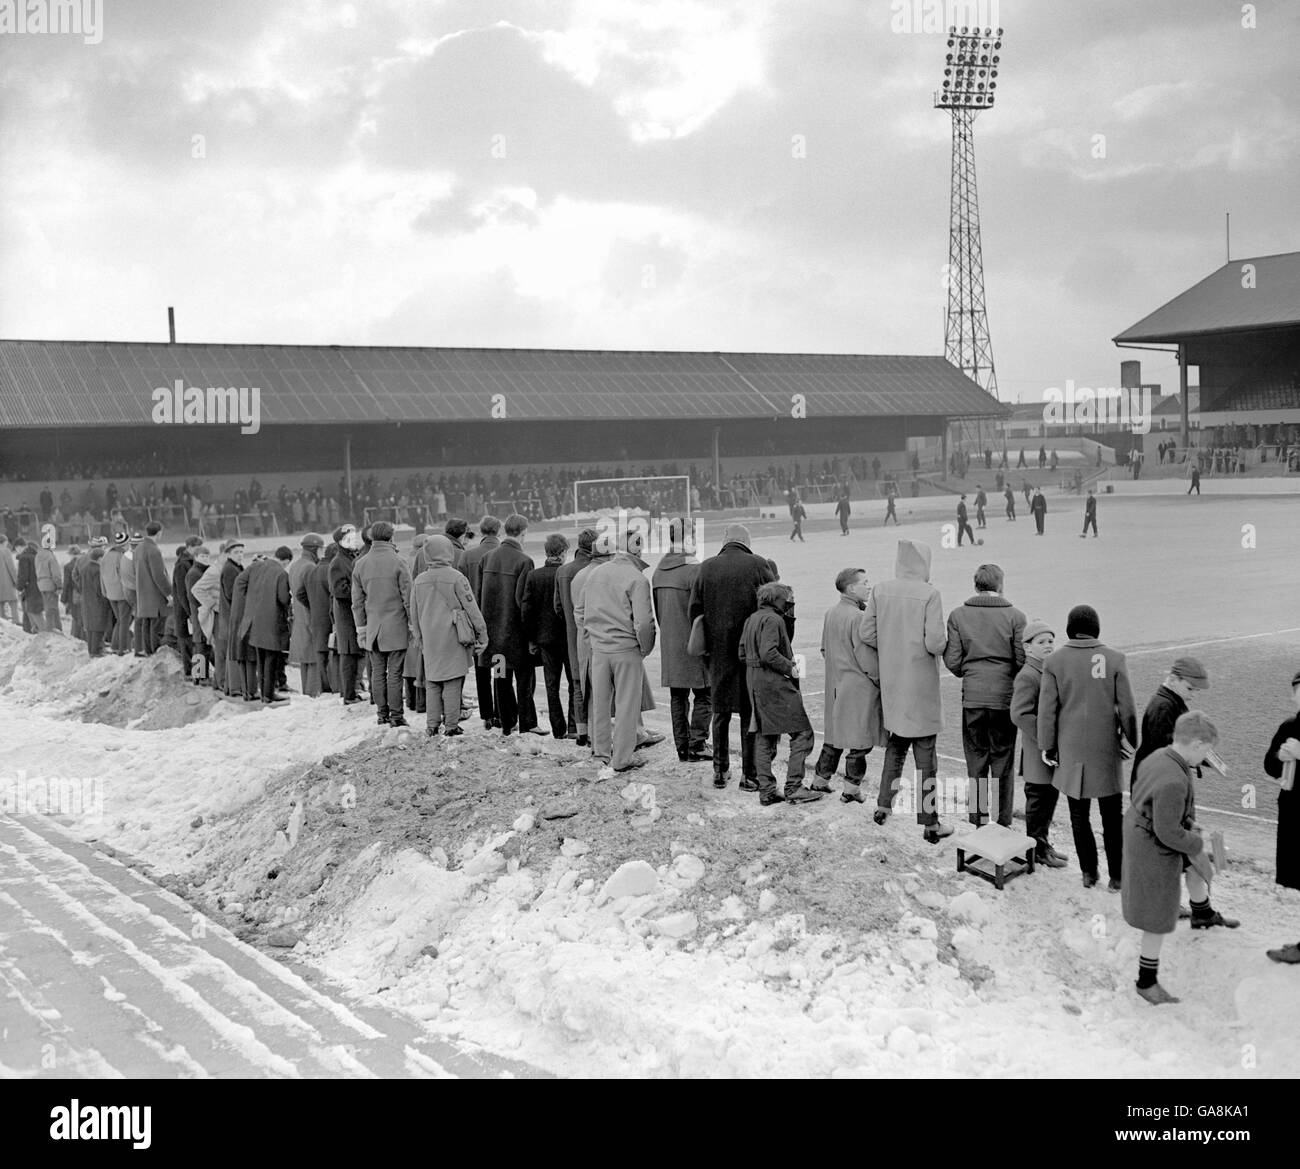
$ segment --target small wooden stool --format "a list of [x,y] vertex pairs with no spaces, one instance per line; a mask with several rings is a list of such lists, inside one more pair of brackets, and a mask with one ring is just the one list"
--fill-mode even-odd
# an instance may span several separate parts
[[[957,851],[957,872],[967,871],[994,884],[997,889],[1002,890],[1006,881],[1025,872],[1033,873],[1035,866],[1035,853],[1037,842],[1033,839],[996,824],[987,824],[961,838]],[[971,862],[984,861],[994,866],[992,872]]]

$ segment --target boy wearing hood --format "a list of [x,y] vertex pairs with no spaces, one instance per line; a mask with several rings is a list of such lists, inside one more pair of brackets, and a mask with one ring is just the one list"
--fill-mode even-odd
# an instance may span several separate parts
[[[477,654],[489,643],[487,629],[467,578],[453,566],[455,549],[451,540],[441,534],[428,537],[422,551],[427,567],[412,584],[410,615],[412,644],[422,659],[426,693],[427,734],[434,737],[445,724],[445,737],[460,736],[461,701],[464,680]],[[465,612],[473,628],[476,641],[470,646],[461,645],[457,635],[454,614],[458,611]]]
[[901,539],[898,543],[895,578],[876,584],[868,597],[861,624],[862,641],[878,652],[884,727],[889,735],[874,818],[881,825],[888,817],[909,748],[921,778],[917,819],[927,843],[937,843],[954,831],[939,821],[937,807],[937,766],[936,739],[942,725],[938,660],[948,642],[939,591],[930,583],[931,549],[923,542]]
[[[779,582],[767,582],[757,590],[758,609],[748,617],[742,629],[738,653],[746,671],[746,685],[750,696],[751,720],[747,729],[756,735],[755,752],[760,804],[764,806],[786,801],[802,803],[820,799],[825,792],[802,787],[806,760],[816,738],[803,704],[786,621],[794,606],[793,589]],[[778,790],[771,764],[783,733],[791,737],[785,792]]]

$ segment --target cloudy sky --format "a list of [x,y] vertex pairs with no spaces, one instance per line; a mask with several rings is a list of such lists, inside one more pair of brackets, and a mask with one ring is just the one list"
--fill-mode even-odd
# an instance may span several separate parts
[[[206,341],[906,353],[942,353],[951,122],[931,105],[946,48],[941,34],[898,30],[906,16],[889,0],[220,0],[106,0],[101,44],[66,36],[0,35],[0,337],[165,340],[165,305],[176,305],[180,340]],[[1300,3],[1261,0],[1251,30],[1230,0],[1004,0],[993,9],[1006,31],[997,107],[977,120],[977,140],[988,309],[1003,399],[1037,400],[1051,384],[1115,385],[1120,358],[1109,338],[1224,262],[1224,211],[1232,210],[1234,259],[1300,249]],[[1145,378],[1176,385],[1176,366],[1146,353]]]

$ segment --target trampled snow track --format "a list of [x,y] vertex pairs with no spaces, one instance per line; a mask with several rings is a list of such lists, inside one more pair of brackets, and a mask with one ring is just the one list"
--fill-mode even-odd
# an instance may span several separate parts
[[314,986],[130,868],[65,835],[54,823],[41,817],[0,818],[0,1075],[68,1077],[474,1077],[538,1074],[525,1065],[463,1051],[421,1032],[419,1023]]

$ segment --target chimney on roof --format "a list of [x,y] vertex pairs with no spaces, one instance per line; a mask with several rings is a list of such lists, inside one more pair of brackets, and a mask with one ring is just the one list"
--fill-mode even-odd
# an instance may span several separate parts
[[169,343],[174,345],[176,342],[174,307],[169,306],[167,311],[168,317]]

